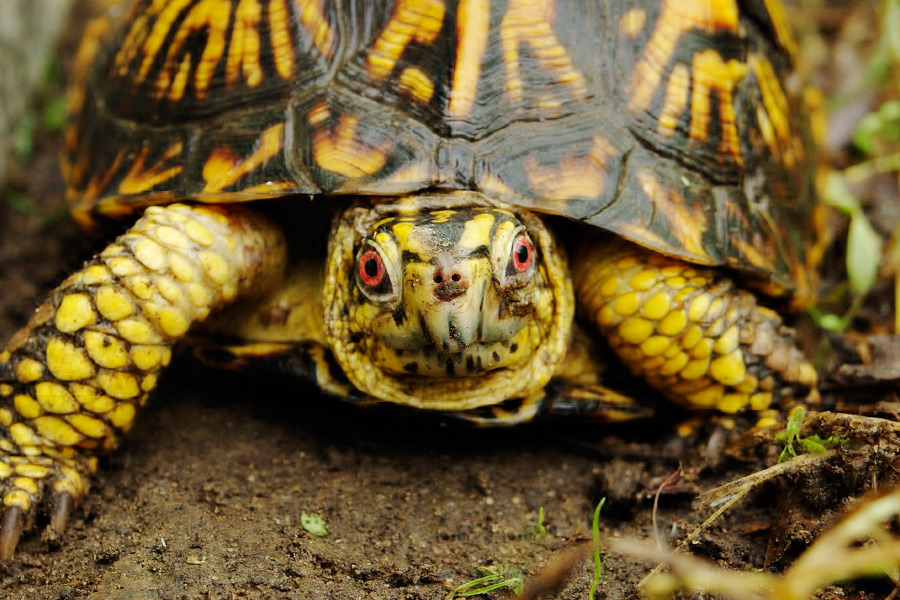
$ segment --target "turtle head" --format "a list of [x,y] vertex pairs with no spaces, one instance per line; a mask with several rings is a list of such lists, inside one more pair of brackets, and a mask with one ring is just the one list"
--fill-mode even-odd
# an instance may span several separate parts
[[457,410],[528,395],[544,386],[564,353],[572,316],[571,288],[564,258],[548,230],[536,216],[486,202],[473,193],[375,201],[351,207],[339,220],[332,238],[325,295],[329,341],[339,364],[359,390],[376,398],[424,407]]
[[351,299],[351,311],[369,321],[368,328],[380,348],[373,358],[381,368],[391,372],[441,378],[473,375],[522,362],[538,342],[527,324],[545,311],[544,305],[551,300],[534,244],[524,224],[508,211],[487,207],[473,207],[460,210],[439,209],[381,219],[359,244],[353,269],[357,292]]

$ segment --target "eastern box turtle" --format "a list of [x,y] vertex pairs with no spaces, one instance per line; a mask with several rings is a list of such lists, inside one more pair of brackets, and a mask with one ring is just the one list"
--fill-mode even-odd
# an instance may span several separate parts
[[602,334],[624,363],[672,400],[687,407],[763,411],[814,392],[816,375],[777,314],[737,284],[800,306],[809,296],[818,255],[810,99],[793,78],[795,43],[777,0],[341,0],[138,0],[93,23],[79,54],[63,165],[73,214],[84,226],[139,217],[128,230],[54,290],[0,355],[0,495],[4,503],[0,557],[9,558],[40,506],[48,506],[50,534],[60,533],[96,467],[96,453],[111,449],[132,424],[179,340],[196,345],[208,361],[229,366],[266,363],[311,378],[326,392],[350,400],[387,402],[452,413],[483,423],[509,424],[556,412],[613,420],[640,412],[633,401],[602,386],[596,342]]

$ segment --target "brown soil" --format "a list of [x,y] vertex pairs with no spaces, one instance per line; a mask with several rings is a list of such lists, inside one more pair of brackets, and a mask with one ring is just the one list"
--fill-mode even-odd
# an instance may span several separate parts
[[[666,423],[603,427],[539,424],[507,430],[474,430],[400,411],[356,408],[322,398],[317,392],[294,382],[263,380],[205,369],[184,356],[164,377],[151,403],[118,451],[104,460],[87,500],[76,510],[62,544],[49,544],[36,531],[25,535],[15,558],[0,572],[0,597],[30,599],[189,598],[440,599],[456,586],[481,575],[477,567],[491,566],[531,578],[566,550],[590,540],[592,509],[603,496],[608,499],[601,518],[601,535],[652,538],[652,499],[663,481],[682,464],[688,474],[666,487],[660,499],[657,531],[663,540],[674,545],[709,514],[691,508],[698,492],[770,464],[773,445],[763,445],[764,461],[725,459],[721,469],[706,469],[697,444],[678,443]],[[863,492],[890,464],[888,452],[879,463],[836,460],[823,469],[767,484],[700,536],[690,548],[698,554],[737,568],[780,570],[821,530],[840,515],[845,497]],[[90,254],[90,245],[68,220],[49,225],[0,202],[0,339],[5,339],[24,321],[41,296]],[[62,203],[62,185],[55,163],[59,135],[40,134],[34,159],[19,166],[10,184],[36,202],[43,216]],[[637,583],[652,566],[608,553],[597,597],[624,598],[636,595]],[[544,598],[587,599],[594,568],[588,559],[575,562],[569,580]],[[865,598],[885,597],[892,587],[879,580],[833,593]],[[322,514],[329,534],[318,538],[300,526],[301,513]],[[544,508],[546,533],[535,532],[540,508]],[[69,40],[62,54],[72,54]]]

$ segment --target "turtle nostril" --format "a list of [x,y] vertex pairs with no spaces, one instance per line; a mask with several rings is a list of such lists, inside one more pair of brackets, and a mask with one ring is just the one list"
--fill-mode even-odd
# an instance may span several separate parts
[[433,277],[433,283],[439,284],[451,281],[455,283],[462,281],[462,275],[458,272],[453,272],[445,276],[447,272],[446,270],[442,270],[435,273]]
[[432,278],[435,285],[433,291],[435,297],[442,301],[448,301],[465,294],[468,287],[468,283],[460,271],[454,269],[440,268],[434,274]]

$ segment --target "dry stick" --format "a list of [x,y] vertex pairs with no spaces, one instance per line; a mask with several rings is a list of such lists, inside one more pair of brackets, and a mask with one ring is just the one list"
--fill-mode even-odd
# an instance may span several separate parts
[[[762,483],[774,477],[793,470],[820,462],[834,455],[837,451],[832,450],[819,454],[807,454],[796,457],[790,460],[751,474],[708,491],[701,495],[701,500],[705,506],[720,506],[703,523],[698,526],[679,543],[675,551],[685,551],[686,547],[691,543],[723,513],[746,495],[750,491]],[[665,567],[667,563],[658,563],[641,581],[638,586],[643,586],[648,579],[659,572]]]
[[681,477],[683,470],[680,465],[679,468],[668,476],[659,486],[654,497],[654,500],[651,517],[653,531],[657,546],[661,550],[665,549],[658,527],[657,517],[658,509],[658,501],[663,489],[668,485],[676,482]]

